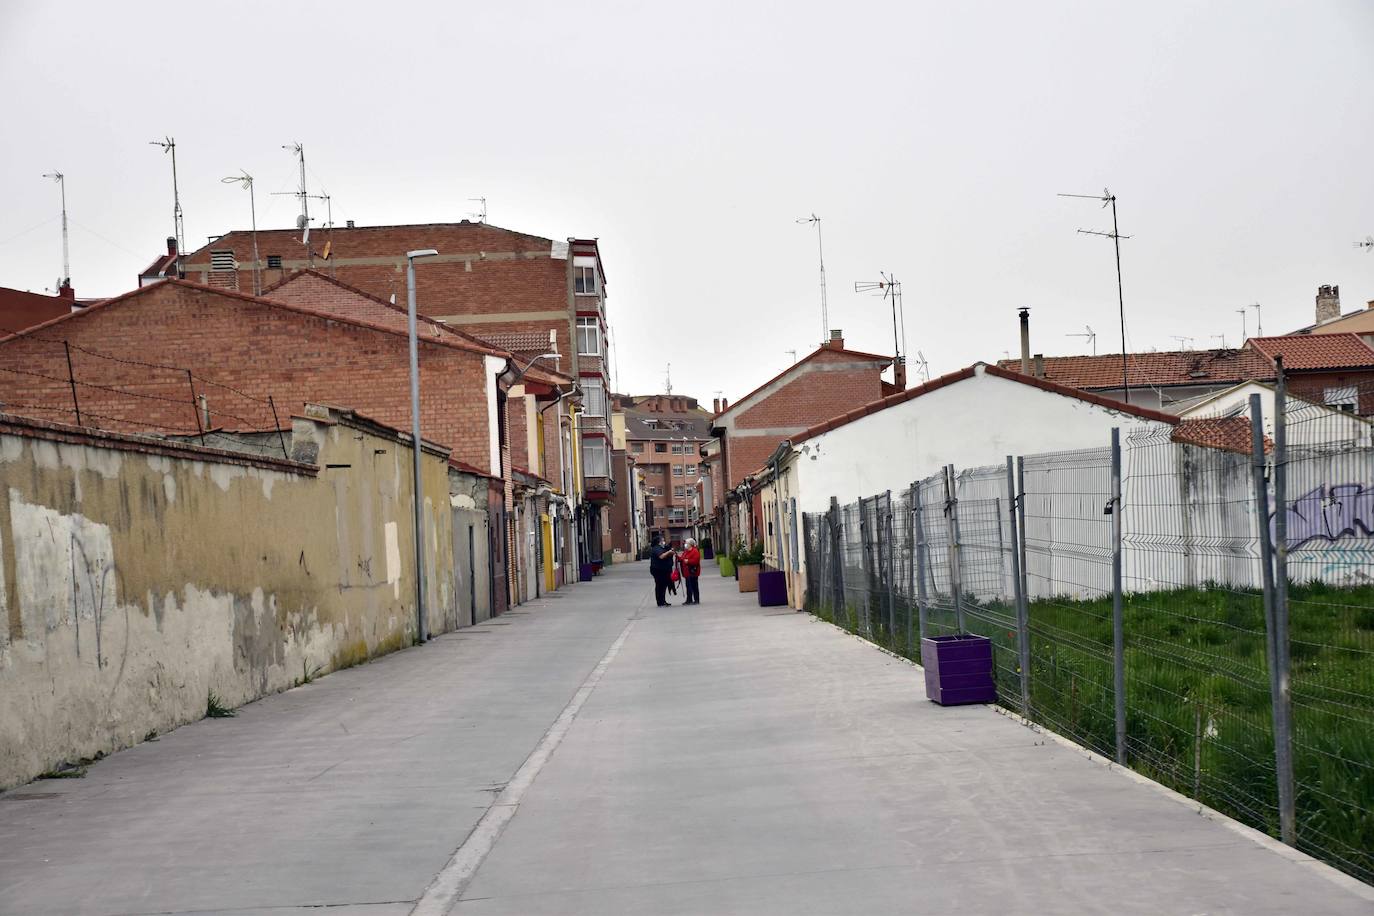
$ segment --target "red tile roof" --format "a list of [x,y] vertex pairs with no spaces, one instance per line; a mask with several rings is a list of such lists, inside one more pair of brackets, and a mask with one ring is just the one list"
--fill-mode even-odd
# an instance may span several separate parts
[[[1261,354],[1245,349],[1218,349],[1214,350],[1127,353],[1127,378],[1131,387],[1159,387],[1234,383],[1255,378],[1273,378],[1273,363]],[[1044,379],[1074,388],[1089,389],[1120,389],[1122,385],[1122,363],[1120,353],[1095,356],[1044,357]],[[1019,373],[1020,359],[998,361],[998,368]]]
[[[1252,452],[1252,433],[1250,420],[1246,417],[1219,417],[1180,420],[1172,432],[1172,440],[1179,443],[1204,446],[1247,455]],[[1272,441],[1266,436],[1264,443],[1266,454],[1272,450]]]
[[1313,370],[1359,368],[1374,368],[1374,350],[1353,332],[1315,335],[1294,335],[1253,338],[1247,343],[1270,360],[1281,356],[1286,370]]

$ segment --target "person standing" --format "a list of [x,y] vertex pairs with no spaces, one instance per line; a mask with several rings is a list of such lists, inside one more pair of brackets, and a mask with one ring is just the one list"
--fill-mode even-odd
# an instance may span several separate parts
[[654,579],[656,601],[658,606],[668,606],[666,596],[675,562],[675,552],[664,540],[661,534],[655,538],[650,557],[650,571]]
[[699,580],[701,565],[701,553],[694,538],[687,538],[686,546],[679,558],[679,563],[682,577],[686,585],[686,605],[700,605]]

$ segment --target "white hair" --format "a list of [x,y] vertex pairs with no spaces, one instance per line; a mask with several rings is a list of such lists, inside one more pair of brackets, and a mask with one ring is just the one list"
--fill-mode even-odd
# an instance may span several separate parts
[[697,542],[694,538],[686,538],[686,546],[696,546]]

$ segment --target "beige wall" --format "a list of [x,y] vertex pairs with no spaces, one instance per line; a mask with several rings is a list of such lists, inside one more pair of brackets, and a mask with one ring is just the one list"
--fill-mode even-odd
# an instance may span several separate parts
[[[62,763],[110,752],[203,716],[210,691],[230,707],[412,643],[415,625],[410,448],[382,427],[332,411],[310,408],[318,419],[297,419],[291,443],[293,456],[319,466],[222,455],[192,448],[101,438],[0,418],[0,789],[23,782]],[[423,459],[431,632],[443,631],[456,619],[447,455],[426,452]]]

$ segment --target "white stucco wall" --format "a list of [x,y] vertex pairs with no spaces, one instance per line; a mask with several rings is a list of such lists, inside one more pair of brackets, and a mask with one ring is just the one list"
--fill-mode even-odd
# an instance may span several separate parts
[[802,442],[797,445],[798,511],[806,512],[824,511],[833,495],[843,503],[889,490],[900,491],[916,479],[936,474],[943,465],[953,463],[957,469],[1002,463],[1007,455],[1022,455],[1109,445],[1111,428],[1162,427],[1166,424],[988,374],[979,365],[974,376],[901,403]]

